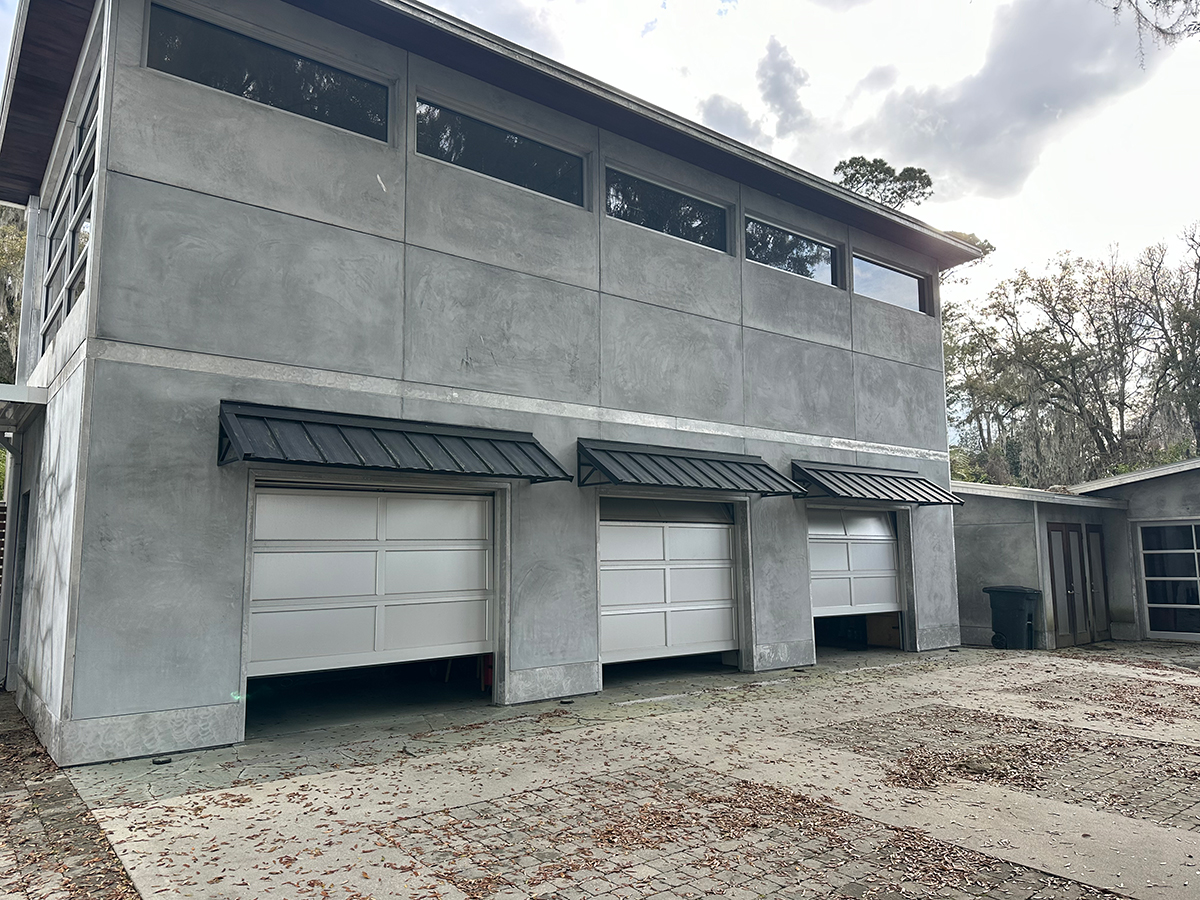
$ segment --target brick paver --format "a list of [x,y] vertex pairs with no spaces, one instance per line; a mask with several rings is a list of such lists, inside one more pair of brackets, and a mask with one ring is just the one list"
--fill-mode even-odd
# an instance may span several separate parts
[[389,844],[409,856],[403,866],[428,873],[430,900],[446,885],[471,899],[496,896],[674,898],[722,897],[841,898],[892,900],[903,897],[1103,898],[1116,895],[930,839],[919,831],[885,826],[797,792],[720,775],[695,765],[669,764],[634,768],[618,775],[593,778],[399,821],[379,831]]
[[1200,750],[1171,743],[1113,736],[1072,727],[942,705],[931,706],[809,730],[804,736],[893,762],[893,782],[931,788],[954,779],[999,783],[1059,801],[1086,805],[1190,831],[1200,831]]
[[0,897],[16,900],[130,900],[138,895],[104,834],[64,773],[51,761],[16,708],[12,694],[0,693]]

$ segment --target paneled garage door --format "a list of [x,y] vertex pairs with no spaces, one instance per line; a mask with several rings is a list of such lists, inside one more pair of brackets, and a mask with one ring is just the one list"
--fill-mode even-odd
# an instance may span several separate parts
[[256,494],[250,593],[250,676],[466,655],[493,651],[492,504],[491,497],[405,493],[263,490]]
[[737,649],[737,639],[732,525],[716,522],[601,521],[599,542],[600,554],[601,658],[604,663]]
[[810,507],[808,511],[811,584],[813,616],[832,616],[900,611],[897,543],[889,513],[880,511],[827,509]]

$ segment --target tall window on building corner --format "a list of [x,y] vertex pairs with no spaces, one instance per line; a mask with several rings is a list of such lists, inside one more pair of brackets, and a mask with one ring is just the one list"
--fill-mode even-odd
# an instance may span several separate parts
[[79,118],[50,209],[43,294],[42,348],[43,352],[85,291],[92,225],[96,161],[99,78],[95,76]]

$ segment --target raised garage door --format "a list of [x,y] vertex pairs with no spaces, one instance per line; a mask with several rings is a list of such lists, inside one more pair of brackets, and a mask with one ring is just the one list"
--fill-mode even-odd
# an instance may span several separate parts
[[808,511],[809,529],[809,549],[813,616],[849,615],[900,611],[900,605],[896,539],[889,513],[880,511],[824,509],[810,507]]
[[718,522],[601,521],[599,542],[601,637],[601,659],[605,663],[737,649],[737,637],[732,525]]
[[493,575],[492,506],[490,497],[401,493],[265,490],[256,494],[250,593],[250,660],[248,674],[252,676],[447,657],[492,651]]

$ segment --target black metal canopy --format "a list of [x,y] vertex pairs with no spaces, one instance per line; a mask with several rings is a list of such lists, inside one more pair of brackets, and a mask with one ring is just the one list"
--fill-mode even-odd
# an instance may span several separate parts
[[810,496],[824,496],[844,499],[911,503],[919,505],[962,504],[961,500],[944,488],[912,471],[879,469],[862,467],[834,465],[794,460],[792,464],[792,477],[809,489]]
[[628,486],[753,493],[765,496],[803,496],[805,489],[774,470],[761,457],[587,439],[577,440],[579,485],[583,487],[605,484]]
[[530,433],[480,429],[449,425],[313,411],[221,400],[218,465],[247,461],[460,476],[475,476],[525,480],[532,483],[573,479]]

